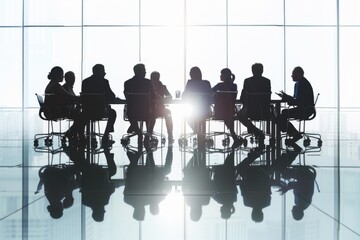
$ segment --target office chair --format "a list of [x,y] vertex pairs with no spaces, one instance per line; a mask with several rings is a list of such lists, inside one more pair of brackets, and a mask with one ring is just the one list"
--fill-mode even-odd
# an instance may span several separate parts
[[[43,150],[48,151],[49,149],[48,148],[53,146],[53,139],[55,136],[59,138],[61,138],[61,142],[65,141],[64,138],[64,134],[62,131],[61,121],[66,118],[62,117],[59,117],[59,113],[60,111],[59,107],[55,105],[53,106],[46,104],[42,95],[36,93],[35,96],[36,95],[39,105],[40,106],[38,115],[42,120],[47,121],[47,133],[41,133],[35,134],[34,139],[34,147],[38,150]],[[46,94],[45,97],[48,100],[46,101],[51,103],[54,96],[53,94]],[[54,122],[58,122],[59,124],[59,131],[54,131]],[[39,147],[39,140],[42,140],[40,139],[44,139],[44,141],[45,147]]]
[[140,133],[133,132],[122,135],[121,143],[124,147],[128,147],[130,144],[130,139],[135,136],[139,136],[138,143],[142,144],[142,137],[145,136],[145,139],[148,139],[148,147],[152,148],[156,148],[160,138],[162,148],[165,144],[166,140],[164,135],[160,133],[148,132],[148,125],[147,127],[147,131],[143,131],[143,127],[144,121],[147,125],[153,117],[153,108],[151,100],[149,93],[125,93],[126,103],[124,107],[124,113],[123,117],[125,121],[132,121],[137,122],[140,130]]
[[221,135],[225,137],[222,141],[222,147],[228,147],[230,142],[230,138],[234,137],[230,132],[226,132],[226,127],[225,122],[230,122],[230,121],[234,122],[235,110],[235,103],[238,91],[217,91],[214,96],[214,104],[212,110],[212,115],[210,119],[209,124],[210,126],[211,121],[223,121],[224,123],[223,127],[223,131],[212,131],[207,134],[207,138],[214,138],[214,145],[216,142],[216,137]]
[[[270,121],[273,120],[274,115],[273,112],[273,108],[271,104],[271,92],[269,93],[247,93],[245,101],[244,106],[246,106],[244,110],[247,118],[251,121],[255,123],[260,123],[259,129],[264,133],[264,135],[270,137],[269,141],[270,145],[274,145],[275,139],[271,136],[273,135],[270,131]],[[244,132],[243,131],[242,136],[244,139],[244,145],[246,148],[248,141],[247,143],[247,138],[250,138],[250,143],[253,144],[258,142],[258,140],[254,133]]]
[[[311,142],[311,138],[316,139],[317,139],[317,147],[315,147],[315,148],[320,148],[322,145],[321,135],[317,133],[314,133],[306,132],[305,125],[307,121],[309,121],[313,120],[316,116],[316,104],[318,100],[320,93],[318,93],[315,100],[314,105],[315,106],[309,106],[305,108],[305,112],[311,113],[312,114],[299,119],[297,118],[289,118],[289,121],[294,120],[298,121],[299,123],[298,130],[303,136],[303,143],[304,147],[309,148],[308,150],[313,149],[314,147],[310,146]],[[289,135],[285,134],[286,138],[285,140],[285,144],[287,144],[289,140],[288,140],[287,136]]]
[[[81,93],[80,96],[81,100],[82,112],[82,117],[87,121],[86,130],[86,136],[90,142],[90,146],[94,149],[97,148],[97,143],[100,142],[103,135],[100,128],[100,121],[107,121],[106,112],[107,105],[106,104],[105,96],[102,92],[101,94],[97,93]],[[109,139],[112,139],[112,135],[109,133]],[[97,124],[97,129],[95,128]]]

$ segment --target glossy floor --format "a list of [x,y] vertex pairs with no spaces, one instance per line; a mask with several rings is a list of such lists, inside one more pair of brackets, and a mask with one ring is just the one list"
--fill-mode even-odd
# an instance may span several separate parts
[[[54,152],[42,152],[32,146],[35,133],[46,132],[46,124],[38,119],[37,109],[22,111],[8,109],[0,112],[1,125],[0,140],[0,239],[197,239],[317,239],[360,239],[360,147],[358,123],[359,111],[343,111],[339,113],[330,109],[319,110],[317,118],[307,125],[307,131],[316,131],[322,135],[322,146],[317,148],[317,141],[312,139],[311,146],[315,147],[309,151],[299,143],[303,150],[300,154],[292,149],[269,149],[260,153],[250,147],[257,145],[248,144],[247,148],[237,148],[233,151],[223,151],[220,136],[215,141],[218,151],[184,151],[176,140],[171,149],[166,142],[163,148],[137,155],[137,149],[126,150],[120,143],[120,138],[129,125],[119,117],[114,135],[115,143],[110,151],[90,156],[95,164],[104,166],[100,169],[77,164],[89,156],[80,151],[56,151],[57,141],[53,142]],[[60,198],[65,207],[61,215],[56,215],[50,205],[54,205]],[[294,204],[305,208],[303,217],[296,221],[293,209]],[[176,139],[185,128],[182,120],[175,121],[175,135]],[[252,210],[254,206],[262,208],[262,215]],[[69,197],[70,192],[75,202],[68,201]],[[111,180],[107,181],[106,174],[111,175]],[[112,158],[116,166],[110,165]],[[279,190],[289,190],[283,194]],[[194,143],[189,140],[188,147]],[[238,174],[235,180],[234,170]],[[247,166],[246,161],[252,162]],[[291,167],[286,164],[292,162]]]

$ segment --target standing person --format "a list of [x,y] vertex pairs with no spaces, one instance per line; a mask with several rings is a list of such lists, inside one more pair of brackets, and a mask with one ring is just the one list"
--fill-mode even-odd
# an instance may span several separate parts
[[281,131],[288,133],[291,138],[289,142],[290,145],[296,142],[302,138],[302,134],[295,128],[291,122],[289,122],[289,118],[299,119],[306,118],[312,115],[315,111],[314,104],[314,98],[313,89],[310,83],[304,76],[304,71],[300,66],[293,68],[292,74],[292,78],[295,83],[294,88],[294,93],[292,97],[281,90],[278,94],[281,98],[287,101],[290,106],[295,106],[292,108],[284,109],[280,115],[277,120],[278,125]]
[[117,115],[115,110],[111,108],[110,103],[116,99],[115,93],[111,89],[108,80],[104,78],[106,74],[104,66],[101,64],[95,64],[92,69],[93,74],[89,77],[83,80],[82,85],[82,93],[89,93],[104,94],[105,100],[105,114],[108,119],[107,123],[106,128],[103,135],[101,144],[104,146],[110,144],[115,142],[109,139],[109,133],[114,131],[114,126],[116,119]]
[[190,117],[189,115],[188,123],[192,129],[197,135],[198,140],[198,144],[201,148],[205,147],[206,122],[206,118],[210,116],[211,111],[210,106],[212,102],[212,91],[211,86],[209,81],[202,79],[202,74],[200,68],[195,66],[190,69],[190,80],[188,80],[181,98],[185,100],[194,107]]
[[259,142],[259,146],[264,147],[264,137],[265,139],[264,133],[253,124],[246,114],[247,109],[252,107],[252,103],[247,101],[247,94],[266,93],[271,93],[271,83],[269,79],[262,76],[263,72],[263,65],[260,63],[256,63],[252,65],[252,70],[253,76],[248,78],[244,80],[244,83],[240,98],[240,100],[243,104],[243,108],[239,111],[239,119],[242,124],[247,127],[248,133],[252,133],[258,138]]
[[156,117],[164,117],[165,119],[166,126],[168,135],[168,139],[169,143],[173,143],[174,139],[173,138],[173,124],[171,112],[168,108],[165,107],[164,102],[165,99],[172,99],[172,97],[166,86],[160,81],[160,73],[156,71],[155,71],[151,73],[150,78],[155,94],[155,106],[154,113],[155,115],[154,122],[150,124],[155,125]]
[[[221,74],[220,77],[221,82],[215,85],[212,89],[212,90],[215,94],[217,91],[237,91],[237,84],[234,83],[235,77],[235,76],[231,71],[229,68],[225,68],[221,70]],[[241,137],[240,139],[236,134],[234,130],[234,118],[233,114],[229,116],[228,117],[228,118],[224,120],[225,125],[226,125],[230,132],[235,143],[241,141]],[[235,106],[222,106],[225,108],[230,108],[234,109]],[[232,113],[231,109],[229,109],[228,113]]]
[[83,136],[84,127],[80,119],[80,116],[74,116],[70,114],[69,109],[69,105],[74,106],[72,105],[80,99],[78,97],[71,94],[65,90],[59,83],[63,81],[64,73],[62,68],[58,66],[53,67],[48,75],[48,78],[50,81],[46,87],[45,92],[45,103],[44,103],[48,110],[45,114],[47,118],[61,118],[65,117],[70,118],[74,118],[73,124],[65,134],[68,139],[75,137],[79,134],[80,138],[82,133]]
[[[154,121],[152,112],[154,107],[154,95],[155,95],[153,87],[149,79],[145,78],[146,74],[146,69],[144,64],[140,63],[133,66],[134,76],[130,79],[124,82],[124,91],[125,97],[129,93],[138,93],[149,94],[149,102],[147,107],[150,107],[150,112],[149,121],[146,121],[147,131],[151,135],[153,131],[153,126],[152,124]],[[129,117],[130,124],[131,124],[127,131],[128,133],[137,132],[139,137],[138,142],[142,141],[142,134],[137,122],[135,118],[134,120],[131,113],[127,116]],[[131,109],[131,106],[128,105],[128,112],[135,112],[140,110],[138,109]],[[149,136],[146,136],[144,140],[146,144],[149,140]]]

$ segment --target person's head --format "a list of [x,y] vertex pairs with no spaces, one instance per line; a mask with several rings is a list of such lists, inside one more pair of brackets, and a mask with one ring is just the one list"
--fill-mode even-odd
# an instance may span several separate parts
[[304,77],[304,70],[299,66],[298,66],[294,68],[292,72],[292,75],[293,81],[298,81],[302,78]]
[[143,206],[138,206],[140,207],[135,207],[134,210],[133,214],[133,218],[138,221],[143,221],[145,217],[145,207]]
[[49,213],[52,218],[57,219],[61,218],[63,215],[63,207],[60,202],[59,204],[51,205],[48,206],[47,209]]
[[261,208],[253,208],[251,216],[253,221],[256,222],[262,222],[264,217],[263,213]]
[[202,75],[201,71],[199,67],[195,66],[196,67],[192,67],[190,70],[190,78],[193,80],[202,80]]
[[252,72],[254,76],[262,76],[263,72],[263,65],[260,63],[256,63],[252,65]]
[[75,82],[75,74],[71,71],[69,71],[65,73],[65,81],[68,85],[73,86]]
[[102,222],[104,220],[105,210],[103,206],[95,206],[91,209],[93,210],[92,215],[93,220],[97,222]]
[[92,71],[94,76],[99,77],[104,77],[106,74],[104,66],[101,64],[97,64],[93,66]]
[[159,205],[156,203],[152,203],[154,204],[150,204],[149,209],[150,209],[150,213],[153,215],[158,215],[160,211],[159,209]]
[[139,77],[144,78],[146,74],[146,69],[144,64],[140,63],[138,64],[136,64],[133,68],[133,69],[135,76]]
[[225,205],[221,206],[220,210],[221,214],[221,217],[224,219],[229,219],[231,216],[235,211],[235,209],[233,205],[232,204],[230,205]]
[[159,81],[160,79],[160,73],[156,71],[153,71],[150,76],[150,80],[155,81]]
[[292,213],[294,220],[298,220],[297,221],[301,220],[304,216],[304,210],[298,206],[296,205],[294,205],[292,209]]
[[58,66],[56,66],[52,68],[47,77],[48,77],[49,80],[52,80],[60,82],[62,81],[64,76],[64,72],[62,68]]
[[233,82],[235,80],[235,76],[231,71],[229,68],[225,68],[221,70],[221,73],[220,77],[221,81],[226,82]]

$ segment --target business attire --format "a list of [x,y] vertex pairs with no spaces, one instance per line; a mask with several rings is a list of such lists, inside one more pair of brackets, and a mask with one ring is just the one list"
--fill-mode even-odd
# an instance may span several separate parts
[[164,102],[164,98],[172,98],[172,97],[165,84],[164,86],[161,81],[151,80],[152,85],[155,93],[155,102],[154,113],[155,115],[154,122],[150,124],[155,125],[156,117],[164,117],[166,125],[169,140],[173,141],[173,123],[172,119],[171,112],[168,108],[165,107]]
[[117,115],[115,110],[111,108],[110,103],[115,100],[116,97],[114,93],[111,89],[108,80],[102,77],[98,77],[94,75],[92,75],[82,81],[82,93],[87,93],[104,94],[106,107],[105,105],[105,112],[106,112],[104,117],[107,117],[108,119],[103,139],[104,140],[108,139],[108,135],[110,132],[114,132],[114,126],[116,119]]
[[301,138],[301,135],[291,122],[288,121],[289,118],[300,119],[306,118],[311,116],[315,112],[314,103],[314,98],[313,89],[309,81],[304,77],[303,77],[295,83],[294,88],[294,92],[293,97],[289,97],[286,99],[290,105],[295,107],[287,109],[282,110],[281,114],[278,119],[277,123],[281,131],[286,132],[292,137],[294,137],[297,139]]
[[[124,91],[125,97],[127,93],[140,93],[149,94],[149,101],[151,101],[145,104],[150,108],[150,117],[149,121],[146,122],[148,132],[151,133],[153,132],[153,127],[150,122],[154,122],[154,113],[153,115],[154,107],[154,97],[155,95],[154,90],[152,84],[150,80],[144,77],[140,77],[135,75],[134,77],[124,82]],[[136,120],[132,119],[131,115],[129,115],[129,120],[131,125],[128,130],[128,133],[132,132],[136,132],[140,134],[141,132],[138,125]],[[137,111],[137,109],[131,109],[130,110],[131,106],[128,106],[128,111],[130,112]]]
[[[236,84],[231,81],[225,81],[217,84],[212,88],[213,93],[216,94],[217,91],[237,91],[237,84]],[[234,127],[234,116],[232,113],[231,117],[229,114],[228,118],[224,119],[224,122],[226,126],[230,131],[230,132],[233,137],[234,141],[237,141],[238,139],[237,135],[235,134]],[[230,108],[235,108],[235,106],[222,106],[223,108],[227,108],[229,113],[233,110],[229,109]]]
[[210,117],[211,111],[210,107],[212,103],[212,91],[211,86],[209,81],[205,80],[196,80],[192,79],[188,80],[181,98],[189,103],[193,107],[192,111],[191,116],[188,117],[188,123],[194,132],[198,135],[198,139],[199,145],[204,145],[205,141],[206,127],[206,118]]
[[239,113],[238,112],[240,122],[245,126],[247,127],[249,133],[253,133],[256,135],[255,136],[263,138],[264,136],[261,130],[255,127],[254,125],[249,119],[246,113],[247,109],[252,107],[250,102],[247,101],[247,94],[256,93],[271,93],[271,84],[270,80],[262,76],[253,76],[244,80],[243,88],[241,93],[240,100],[243,104],[243,106]]

